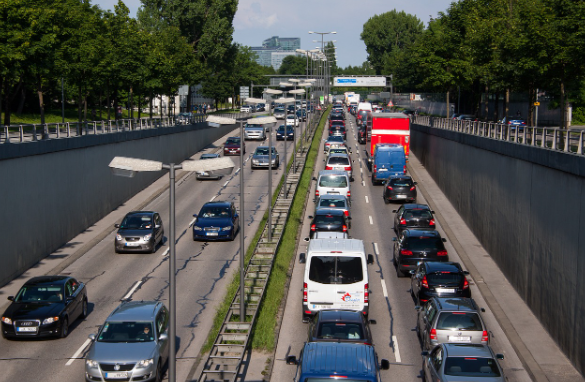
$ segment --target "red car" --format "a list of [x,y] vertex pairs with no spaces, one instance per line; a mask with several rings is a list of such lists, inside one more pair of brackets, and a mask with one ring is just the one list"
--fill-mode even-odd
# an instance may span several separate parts
[[235,155],[240,155],[240,150],[242,146],[243,148],[243,154],[247,153],[246,152],[245,147],[245,143],[240,141],[240,137],[228,137],[224,145],[224,151],[223,149],[224,156]]

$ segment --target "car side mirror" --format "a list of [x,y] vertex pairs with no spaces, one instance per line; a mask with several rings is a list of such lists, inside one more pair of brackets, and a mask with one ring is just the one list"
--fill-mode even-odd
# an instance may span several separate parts
[[312,219],[315,217],[312,216],[308,216],[308,219]]
[[158,339],[159,341],[163,341],[168,340],[169,337],[167,333],[161,333]]
[[444,238],[442,238],[442,242],[446,242],[448,241]]
[[310,238],[309,237],[305,237],[303,240],[306,242],[309,242],[310,240]]
[[113,226],[116,228],[120,228],[120,224],[117,223]]
[[288,356],[286,359],[287,366],[288,365],[297,365],[297,363],[296,356]]
[[392,241],[396,242],[398,240],[396,239],[398,238],[394,237],[393,236]]
[[95,341],[96,337],[96,334],[92,333],[93,334],[89,334],[88,338],[93,341]]
[[503,360],[505,358],[504,354],[496,354],[496,359],[501,360]]
[[416,185],[419,183],[415,182],[412,184]]
[[393,213],[396,213],[398,211],[396,210],[392,210]]
[[193,217],[197,217],[197,214],[193,214]]
[[315,181],[318,179],[315,177],[313,177],[312,180]]
[[435,214],[435,211],[433,210],[429,211],[433,214]]
[[381,362],[380,368],[383,370],[388,370],[390,366],[390,362],[386,359],[382,359]]
[[352,220],[352,217],[350,216],[347,217],[348,220]]
[[158,229],[162,226],[158,224],[154,226],[156,227],[154,228]]
[[465,275],[469,275],[470,274],[469,271],[463,271],[464,276]]
[[485,313],[485,308],[481,308],[481,310],[480,308],[481,312]]
[[412,275],[416,274],[415,273],[415,270],[411,270],[408,272]]
[[419,305],[415,306],[415,310],[419,311],[421,308],[421,306],[417,306]]
[[14,296],[9,296],[6,298],[10,301],[14,301]]
[[429,352],[428,351],[425,351],[421,352],[421,355],[424,356],[428,356],[429,354]]
[[377,321],[373,319],[371,319],[370,318],[369,323],[373,325],[377,324]]
[[300,253],[299,258],[299,263],[305,263],[306,261],[306,254],[304,253]]
[[373,264],[374,262],[374,258],[372,254],[368,254],[367,260],[367,264]]

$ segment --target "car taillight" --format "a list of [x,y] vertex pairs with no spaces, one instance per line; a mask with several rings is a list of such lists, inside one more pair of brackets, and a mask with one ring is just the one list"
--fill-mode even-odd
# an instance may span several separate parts
[[364,287],[364,303],[368,303],[369,301],[369,285],[367,282]]
[[429,224],[431,226],[435,226],[435,222],[434,219],[430,219]]
[[412,251],[408,250],[404,250],[404,249],[400,251],[401,256],[402,255],[411,256],[413,254]]
[[330,146],[330,143],[328,142],[324,144],[326,145],[324,146]]
[[349,211],[348,210],[344,210],[344,214],[347,218],[349,215]]
[[320,194],[319,190],[316,190],[315,193],[316,197],[319,197],[320,195]]
[[377,172],[377,165],[374,165],[373,167],[373,171],[374,173]]
[[411,191],[415,190],[416,186],[412,186],[410,189],[410,191]]
[[431,329],[430,334],[430,339],[432,340],[436,340],[437,338],[437,336],[436,329]]
[[347,198],[350,198],[351,196],[351,192],[349,191],[347,191]]
[[308,288],[307,283],[304,283],[303,288],[303,302],[308,302],[307,293]]
[[406,225],[406,220],[403,218],[401,218],[399,225]]
[[325,170],[333,170],[333,167],[329,166],[326,166]]
[[463,287],[464,290],[469,288],[469,284],[466,278],[464,278],[464,282]]
[[507,124],[511,124],[511,121],[508,121]]
[[488,332],[487,331],[483,331],[481,342],[483,342],[487,343],[489,340]]
[[449,253],[445,250],[441,250],[437,252],[437,256],[447,256],[448,254]]
[[406,165],[404,165],[403,168],[403,173],[406,174],[407,172]]
[[314,224],[312,224],[310,229],[312,230],[310,231],[315,231],[316,229],[316,225]]
[[388,191],[389,190],[393,190],[394,189],[390,186],[387,186]]
[[347,166],[343,168],[347,171],[350,171],[351,170],[351,166]]
[[423,288],[427,288],[428,289],[429,287],[428,282],[426,276],[427,275],[423,276],[423,278],[421,282],[421,284]]
[[348,226],[344,225],[342,227],[343,232],[347,232],[347,227]]

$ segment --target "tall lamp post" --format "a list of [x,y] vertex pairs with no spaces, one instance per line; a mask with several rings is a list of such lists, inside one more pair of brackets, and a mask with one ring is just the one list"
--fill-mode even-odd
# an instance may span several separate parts
[[[175,171],[181,169],[185,171],[198,172],[207,172],[219,175],[227,175],[231,174],[235,165],[231,159],[224,157],[205,160],[198,160],[194,161],[188,160],[178,165],[173,163],[165,164],[161,162],[149,160],[116,156],[109,165],[114,175],[126,177],[133,177],[138,172],[156,172],[164,170],[169,170],[170,189],[170,205],[169,260],[169,351],[168,370],[169,382],[176,382],[176,255],[175,251],[176,247],[175,230]],[[220,125],[209,123],[213,127],[217,127]],[[231,120],[233,124],[235,120]]]

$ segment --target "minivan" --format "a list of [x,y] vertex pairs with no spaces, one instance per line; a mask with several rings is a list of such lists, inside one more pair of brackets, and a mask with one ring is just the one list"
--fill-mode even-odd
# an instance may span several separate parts
[[300,382],[335,380],[352,381],[381,382],[380,370],[389,370],[389,361],[383,358],[378,365],[378,358],[373,346],[353,343],[306,342],[298,359],[294,356],[288,356],[286,360],[288,365],[296,365],[297,369],[293,381]]
[[351,202],[350,179],[347,171],[337,170],[320,170],[318,176],[318,177],[312,179],[317,181],[315,192],[315,200],[316,202],[320,195],[329,194],[337,194],[346,196],[349,202]]
[[375,151],[372,162],[372,174],[371,176],[372,184],[377,184],[382,183],[392,175],[401,175],[406,174],[406,158],[403,146],[396,144],[376,144]]
[[342,309],[359,311],[367,316],[369,309],[369,284],[367,264],[373,264],[373,256],[365,253],[365,248],[362,240],[352,239],[314,239],[309,242],[307,253],[301,253],[299,261],[306,264],[304,272],[303,297],[302,307],[303,311],[303,320],[306,321],[318,311],[328,309]]

